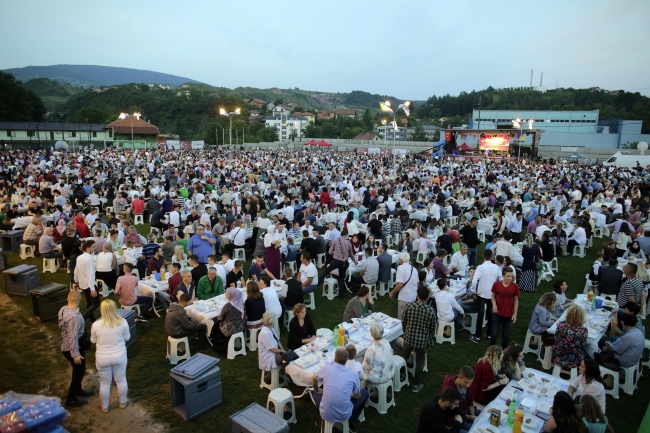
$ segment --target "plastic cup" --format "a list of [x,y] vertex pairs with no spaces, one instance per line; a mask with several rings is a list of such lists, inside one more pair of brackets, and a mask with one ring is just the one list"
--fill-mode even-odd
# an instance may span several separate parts
[[602,299],[596,299],[596,308],[599,309],[602,307],[603,301]]
[[160,272],[159,274],[158,272],[154,274],[156,281],[161,281],[161,277]]

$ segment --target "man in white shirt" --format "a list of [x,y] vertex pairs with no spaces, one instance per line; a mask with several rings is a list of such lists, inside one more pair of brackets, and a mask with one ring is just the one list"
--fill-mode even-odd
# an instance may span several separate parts
[[455,322],[455,328],[461,328],[464,315],[464,311],[457,301],[454,295],[447,290],[446,279],[439,279],[436,284],[437,284],[440,291],[434,295],[436,303],[437,316],[440,322],[446,322],[448,323]]
[[290,222],[293,222],[294,220],[294,209],[290,204],[284,208],[283,211],[284,214],[286,219]]
[[235,248],[245,248],[246,242],[246,230],[243,223],[240,227],[233,228],[229,234],[230,241],[225,247],[232,255]]
[[402,253],[400,256],[400,264],[397,270],[396,278],[397,284],[390,293],[389,296],[392,300],[397,293],[398,295],[398,318],[402,321],[402,316],[408,304],[416,301],[417,297],[418,271],[411,265],[409,253]]
[[309,253],[305,252],[301,254],[301,266],[300,266],[297,279],[300,281],[302,288],[303,294],[307,294],[316,291],[318,286],[318,272],[316,266],[311,262],[311,258]]
[[173,226],[178,229],[180,226],[180,215],[176,207],[175,206],[169,214],[169,224],[175,225]]
[[283,313],[281,304],[277,293],[274,287],[271,286],[269,277],[265,275],[261,275],[259,282],[259,288],[264,298],[266,312],[270,311],[274,312],[279,321],[281,320]]
[[[483,254],[484,262],[477,267],[472,283],[471,289],[475,298],[478,312],[475,335],[470,337],[470,340],[476,343],[480,342],[481,331],[484,315],[484,308],[486,309],[487,315],[487,327],[486,331],[491,329],[492,317],[492,303],[491,301],[493,284],[498,281],[501,275],[499,267],[491,262],[493,254],[491,250],[485,250]],[[487,331],[486,333],[483,338],[487,338]]]
[[512,237],[512,243],[516,243],[520,242],[522,227],[522,219],[523,217],[521,213],[517,213],[515,217],[510,220],[508,224],[508,229],[511,233]]
[[450,268],[456,268],[457,270],[456,274],[459,275],[464,276],[469,265],[469,261],[467,255],[468,249],[467,245],[463,243],[460,247],[459,251],[452,255],[450,266]]
[[212,207],[206,206],[204,213],[201,216],[200,220],[200,224],[204,225],[207,231],[211,231],[211,222],[210,218],[212,213],[211,208]]
[[573,250],[576,245],[585,246],[587,241],[586,232],[584,228],[583,229],[584,223],[582,220],[576,224],[575,229],[572,235],[567,238],[567,252],[570,256],[573,254]]
[[95,274],[96,274],[95,260],[92,254],[94,249],[95,240],[85,240],[82,245],[82,249],[83,253],[77,259],[74,274],[74,288],[82,290],[87,304],[87,308],[83,315],[84,319],[90,318],[91,323],[95,321],[94,311],[100,307],[100,299],[96,290]]
[[510,257],[513,263],[515,259],[515,255],[513,246],[511,243],[512,236],[509,232],[505,232],[501,240],[495,243],[491,248],[491,250],[494,256],[500,255],[506,257],[506,256]]
[[226,271],[226,273],[228,273],[234,269],[235,260],[231,258],[230,259],[230,254],[226,252],[226,253],[222,254],[222,262],[221,262]]

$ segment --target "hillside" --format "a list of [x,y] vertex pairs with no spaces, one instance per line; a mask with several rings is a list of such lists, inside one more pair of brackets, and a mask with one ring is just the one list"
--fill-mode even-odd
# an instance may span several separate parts
[[73,95],[83,91],[67,83],[63,83],[45,78],[34,78],[23,84],[25,88],[34,92],[41,98],[48,112],[56,111]]
[[134,83],[164,83],[174,87],[187,82],[197,83],[197,81],[183,77],[152,71],[127,68],[92,65],[54,65],[50,66],[29,66],[21,68],[7,69],[3,72],[11,73],[19,80],[26,82],[34,78],[44,78],[70,84],[76,87],[81,86],[85,88],[96,86],[107,86]]

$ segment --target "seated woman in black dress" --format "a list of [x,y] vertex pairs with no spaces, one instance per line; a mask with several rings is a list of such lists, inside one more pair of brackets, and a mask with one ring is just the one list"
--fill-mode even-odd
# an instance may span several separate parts
[[293,310],[294,316],[289,325],[289,333],[287,346],[290,350],[294,350],[316,339],[316,330],[312,322],[310,317],[307,313],[305,304],[301,303],[294,305]]
[[246,319],[246,327],[249,329],[254,328],[258,328],[262,326],[262,317],[266,309],[263,295],[260,291],[257,283],[253,281],[248,281],[246,288],[247,298],[244,304],[244,307]]

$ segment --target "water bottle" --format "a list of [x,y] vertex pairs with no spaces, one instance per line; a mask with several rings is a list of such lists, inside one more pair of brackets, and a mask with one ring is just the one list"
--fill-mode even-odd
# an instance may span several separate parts
[[359,331],[362,335],[364,331],[364,324],[363,317],[359,319]]
[[514,419],[515,413],[517,406],[517,404],[513,396],[513,399],[509,405],[508,418],[507,425],[511,428],[514,424]]
[[335,326],[334,330],[333,328],[333,342],[334,348],[337,348],[338,346],[338,338],[339,334],[338,330],[338,326]]
[[469,276],[469,267],[466,267],[465,274],[465,275],[466,280]]
[[349,332],[350,331],[346,330],[344,336],[344,346],[345,348],[348,344],[349,340]]
[[238,289],[241,289],[241,282],[239,279],[236,284]]

